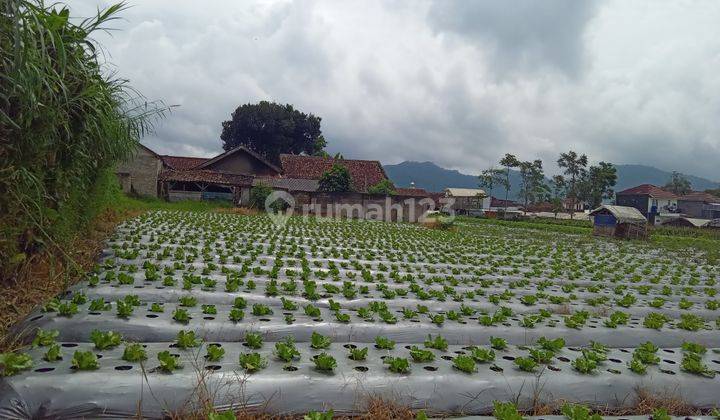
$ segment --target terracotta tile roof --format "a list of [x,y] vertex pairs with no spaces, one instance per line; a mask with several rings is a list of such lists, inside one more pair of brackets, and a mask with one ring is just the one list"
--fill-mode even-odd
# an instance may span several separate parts
[[171,169],[180,170],[185,170],[194,168],[202,164],[208,160],[207,158],[193,157],[184,157],[176,156],[162,155],[161,158],[166,166]]
[[647,195],[653,198],[660,198],[675,199],[678,197],[671,192],[662,189],[654,185],[648,184],[644,184],[616,193],[616,195]]
[[318,190],[319,184],[318,180],[306,179],[271,177],[265,177],[261,178],[259,177],[254,179],[253,185],[256,186],[262,184],[268,185],[272,187],[291,191],[314,192]]
[[173,170],[171,169],[162,171],[159,176],[159,180],[166,181],[191,182],[202,182],[225,185],[246,186],[251,186],[253,183],[253,176],[233,174],[214,170],[201,170],[197,169],[179,170]]
[[715,196],[711,194],[703,192],[692,192],[688,194],[680,197],[679,196],[678,200],[685,201],[697,202],[714,203],[720,203],[720,197]]
[[430,194],[425,190],[421,188],[395,188],[396,195],[402,196],[415,197],[430,197]]
[[346,159],[338,160],[331,158],[312,156],[281,154],[280,159],[284,176],[288,178],[311,179],[319,180],[324,172],[330,169],[335,162],[340,163],[346,166],[351,176],[353,189],[358,192],[366,192],[368,188],[387,178],[386,174],[379,161]]

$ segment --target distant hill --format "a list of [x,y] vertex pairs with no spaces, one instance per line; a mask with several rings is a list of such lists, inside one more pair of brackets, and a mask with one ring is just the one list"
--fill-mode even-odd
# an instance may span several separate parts
[[[408,187],[412,181],[417,187],[432,191],[441,191],[447,187],[478,188],[478,180],[476,175],[464,174],[456,170],[446,169],[431,162],[420,162],[406,161],[395,165],[385,165],[384,168],[389,178],[399,187]],[[614,191],[620,191],[640,184],[647,183],[662,186],[670,179],[672,172],[645,165],[616,165],[618,176],[618,181]],[[688,175],[694,190],[700,190],[720,188],[720,182],[714,182],[704,178]],[[516,200],[520,185],[520,174],[516,171],[511,171],[511,186],[510,197]],[[504,198],[504,189],[496,188],[493,195],[499,198]]]

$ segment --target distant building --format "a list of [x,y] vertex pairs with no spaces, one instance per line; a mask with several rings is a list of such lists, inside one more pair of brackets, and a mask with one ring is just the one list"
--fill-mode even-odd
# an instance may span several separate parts
[[687,217],[677,217],[675,218],[666,220],[661,223],[662,226],[685,227],[694,228],[702,228],[706,227],[710,224],[711,220]]
[[593,223],[593,232],[595,235],[602,236],[616,237],[628,239],[634,239],[645,238],[647,235],[647,219],[641,214],[639,210],[633,207],[613,205],[603,205],[589,213]]
[[692,193],[679,197],[677,201],[678,210],[683,214],[691,218],[710,219],[720,218],[720,198],[711,194],[702,192],[692,192]]
[[675,194],[653,185],[649,184],[643,184],[638,186],[616,193],[616,204],[619,206],[626,206],[635,208],[654,225],[656,216],[665,213],[676,213],[678,209],[678,198]]
[[489,209],[491,204],[491,198],[481,189],[457,188],[447,188],[444,190],[446,198],[450,198],[454,200],[452,207],[458,214],[466,214],[470,212]]

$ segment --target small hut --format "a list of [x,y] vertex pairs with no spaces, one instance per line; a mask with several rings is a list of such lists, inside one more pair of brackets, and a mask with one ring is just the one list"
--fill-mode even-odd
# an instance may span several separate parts
[[712,220],[695,218],[685,217],[677,217],[672,219],[662,222],[662,226],[684,227],[689,228],[702,228],[707,226]]
[[623,206],[609,205],[604,205],[592,211],[589,215],[592,217],[594,228],[593,233],[595,235],[615,237],[628,239],[647,238],[647,219],[636,208]]

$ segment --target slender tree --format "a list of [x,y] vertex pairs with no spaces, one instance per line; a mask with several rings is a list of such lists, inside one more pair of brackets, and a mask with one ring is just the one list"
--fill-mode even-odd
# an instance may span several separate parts
[[551,178],[550,184],[548,188],[551,196],[550,200],[553,205],[553,209],[556,219],[558,212],[562,210],[562,199],[566,194],[566,183],[564,177],[561,175],[556,175]]
[[690,181],[684,174],[674,171],[673,171],[670,179],[663,188],[677,195],[685,195],[692,191],[692,186]]
[[482,171],[480,175],[478,176],[479,180],[479,186],[488,190],[491,198],[493,197],[493,191],[495,186],[504,186],[505,176],[505,171],[501,169],[497,169],[492,167]]
[[524,207],[527,208],[528,204],[537,202],[547,192],[547,188],[545,184],[545,179],[541,160],[537,159],[532,162],[528,161],[520,162],[519,168],[521,179],[521,187],[520,194],[524,201]]
[[520,161],[513,155],[508,153],[500,160],[500,164],[505,168],[504,171],[505,178],[502,185],[505,189],[506,195],[505,193],[504,209],[503,216],[504,218],[507,211],[507,205],[509,197],[509,191],[511,186],[510,179],[510,172],[511,168],[516,168],[520,165]]
[[566,176],[567,190],[567,198],[569,198],[571,202],[571,207],[570,211],[571,219],[574,218],[574,214],[579,192],[578,186],[579,182],[583,177],[586,171],[588,160],[586,155],[579,155],[573,151],[569,151],[569,152],[561,154],[557,162],[558,166],[563,169]]

